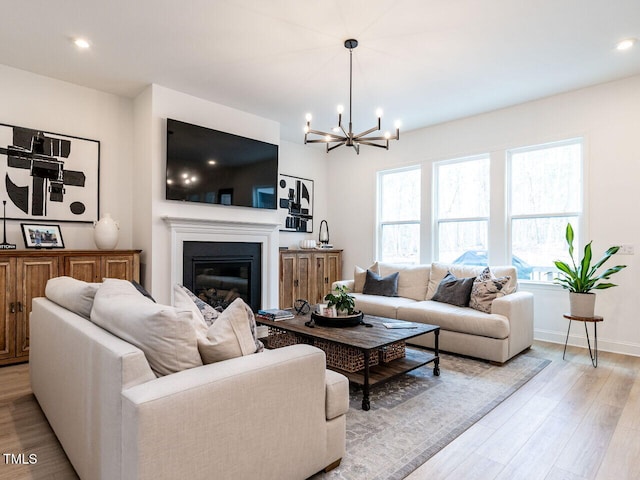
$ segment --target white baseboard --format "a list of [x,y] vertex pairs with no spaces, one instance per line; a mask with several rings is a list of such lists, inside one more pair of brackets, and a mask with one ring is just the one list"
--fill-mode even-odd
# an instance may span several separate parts
[[[634,356],[640,356],[640,344],[623,342],[615,342],[598,336],[598,351],[603,351]],[[564,345],[567,333],[566,330],[562,332],[540,329],[534,329],[534,339]],[[582,324],[572,325],[568,341],[568,345],[587,348],[587,342]],[[593,328],[589,325],[589,337],[592,349],[594,348],[594,343]]]

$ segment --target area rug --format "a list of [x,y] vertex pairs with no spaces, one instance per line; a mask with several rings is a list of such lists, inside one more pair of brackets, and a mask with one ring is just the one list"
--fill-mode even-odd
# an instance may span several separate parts
[[498,366],[474,359],[445,354],[441,355],[441,373],[439,377],[433,376],[431,365],[425,366],[372,389],[370,412],[361,411],[362,390],[353,386],[350,390],[350,407],[347,418],[346,454],[340,466],[332,471],[316,475],[312,479],[377,480],[396,480],[403,479],[513,393],[548,365],[550,361],[535,356],[534,352],[530,351],[516,357],[503,366]]

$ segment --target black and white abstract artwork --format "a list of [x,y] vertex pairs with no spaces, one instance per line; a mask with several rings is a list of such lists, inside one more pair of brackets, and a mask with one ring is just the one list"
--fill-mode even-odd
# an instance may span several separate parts
[[27,220],[45,219],[49,221],[72,222],[92,222],[98,220],[99,210],[99,177],[100,145],[99,141],[64,135],[4,124],[0,124],[0,174],[3,182],[0,188],[0,200],[6,200],[6,214],[8,219]]
[[312,180],[281,174],[280,173],[278,187],[278,213],[282,231],[312,233],[313,231],[313,191],[314,185]]

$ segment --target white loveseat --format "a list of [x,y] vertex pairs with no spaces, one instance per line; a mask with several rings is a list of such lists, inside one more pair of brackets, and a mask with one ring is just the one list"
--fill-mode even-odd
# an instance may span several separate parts
[[158,377],[154,374],[142,350],[101,328],[88,319],[45,298],[35,298],[31,315],[30,373],[32,389],[53,430],[80,478],[88,480],[147,479],[303,479],[341,460],[345,450],[345,414],[348,408],[348,382],[344,376],[326,370],[324,352],[308,345],[296,345],[209,364]]
[[[466,355],[499,363],[503,363],[532,345],[533,339],[533,294],[526,292],[517,291],[517,271],[511,266],[489,268],[496,277],[510,276],[504,290],[506,294],[493,300],[490,314],[467,307],[461,307],[431,300],[440,283],[449,271],[458,278],[476,277],[483,271],[482,267],[434,263],[430,265],[402,265],[379,262],[368,268],[384,277],[399,271],[398,279],[397,296],[370,295],[362,293],[365,271],[356,267],[355,279],[335,282],[333,286],[346,285],[355,298],[356,308],[366,314],[409,321],[440,325],[439,346],[441,350]],[[427,347],[433,347],[433,335],[424,335],[412,339],[408,342]]]

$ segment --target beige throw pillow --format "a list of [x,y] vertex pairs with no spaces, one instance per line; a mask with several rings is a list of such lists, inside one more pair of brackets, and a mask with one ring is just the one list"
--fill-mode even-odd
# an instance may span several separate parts
[[256,353],[256,344],[250,326],[253,315],[250,308],[239,298],[234,301],[226,308],[207,330],[205,335],[198,335],[198,347],[203,362],[207,364]]
[[99,283],[89,283],[66,276],[62,276],[49,279],[45,288],[45,295],[48,299],[61,306],[75,313],[88,319],[90,315],[94,300],[95,295],[100,285]]
[[174,295],[174,307],[180,310],[188,310],[192,312],[192,322],[197,335],[206,335],[209,324],[206,321],[200,309],[190,297],[190,296],[181,285],[176,284],[173,289]]
[[143,351],[151,368],[158,377],[203,365],[199,353],[193,313],[187,309],[180,309],[155,303],[140,294],[129,281],[115,279],[106,279],[96,293],[90,317],[92,322],[122,339],[134,345]]
[[366,279],[366,274],[367,270],[371,271],[375,273],[379,273],[378,268],[378,262],[373,263],[368,269],[364,269],[358,266],[355,266],[354,273],[354,293],[362,293]]

